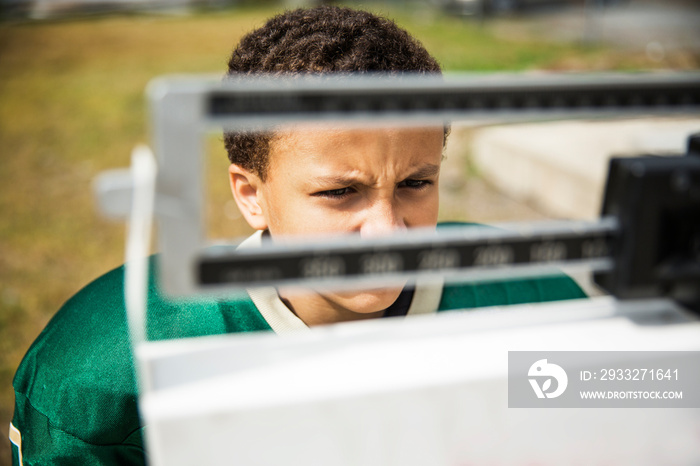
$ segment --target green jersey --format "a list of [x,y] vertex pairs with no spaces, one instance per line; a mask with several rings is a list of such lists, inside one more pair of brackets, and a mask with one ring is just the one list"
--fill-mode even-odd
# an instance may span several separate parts
[[[137,407],[137,392],[124,303],[124,268],[120,267],[98,278],[65,303],[30,348],[18,369],[14,380],[15,410],[10,432],[13,449],[13,464],[37,465],[56,464],[97,465],[144,465],[143,430]],[[164,299],[158,292],[153,271],[149,278],[147,335],[150,340],[157,340],[256,331],[273,331],[280,333],[308,331],[307,327],[287,309],[272,288],[251,290],[236,300],[206,299],[176,302]],[[465,284],[429,285],[417,284],[407,315],[491,306],[550,301],[586,297],[576,283],[564,275]]]

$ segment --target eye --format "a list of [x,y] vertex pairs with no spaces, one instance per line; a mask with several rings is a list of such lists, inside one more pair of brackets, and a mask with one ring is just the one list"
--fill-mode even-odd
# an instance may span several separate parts
[[403,187],[418,190],[424,189],[432,184],[432,181],[428,180],[422,180],[408,179],[399,183],[399,187]]
[[319,197],[323,197],[331,199],[342,199],[350,195],[353,191],[353,189],[349,187],[335,189],[331,190],[321,191],[313,194],[313,196]]

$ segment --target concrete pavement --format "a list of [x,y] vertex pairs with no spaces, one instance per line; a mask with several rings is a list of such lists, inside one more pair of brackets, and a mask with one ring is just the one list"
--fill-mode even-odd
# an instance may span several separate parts
[[483,177],[510,197],[523,201],[553,217],[573,219],[593,219],[599,216],[608,163],[610,156],[632,156],[646,153],[661,154],[685,153],[687,135],[700,131],[700,117],[657,119],[644,118],[612,121],[568,121],[487,127],[477,131],[473,138],[472,162]]

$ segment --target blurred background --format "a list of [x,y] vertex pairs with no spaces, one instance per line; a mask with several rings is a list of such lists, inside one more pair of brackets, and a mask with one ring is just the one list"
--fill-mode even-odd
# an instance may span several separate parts
[[[9,464],[9,444],[6,433],[13,409],[12,376],[25,351],[63,302],[91,280],[122,263],[124,251],[124,225],[103,220],[96,212],[90,181],[102,170],[128,166],[132,147],[150,140],[144,89],[151,78],[168,73],[223,73],[228,56],[240,37],[283,9],[329,2],[310,1],[173,0],[0,0],[0,465]],[[700,66],[700,11],[696,1],[663,0],[433,0],[396,2],[342,2],[389,16],[423,42],[448,72],[697,70]],[[700,130],[698,116],[685,118],[579,122],[491,127],[457,126],[452,136],[442,180],[442,219],[488,222],[558,218],[595,218],[607,159],[611,152],[633,154],[642,151],[679,152],[688,133]],[[242,236],[247,231],[227,193],[226,157],[219,136],[208,140],[209,172],[214,199],[207,207],[213,236]]]

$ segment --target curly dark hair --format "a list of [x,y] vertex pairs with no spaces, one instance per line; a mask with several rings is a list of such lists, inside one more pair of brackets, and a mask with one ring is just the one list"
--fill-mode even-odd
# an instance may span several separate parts
[[[321,6],[316,8],[288,11],[272,18],[262,27],[246,35],[232,54],[228,64],[227,77],[263,74],[280,75],[298,73],[398,72],[440,73],[441,69],[438,63],[416,39],[392,21],[364,11],[332,6]],[[270,133],[237,133],[224,134],[225,145],[230,161],[254,173],[264,181],[268,165]]]

